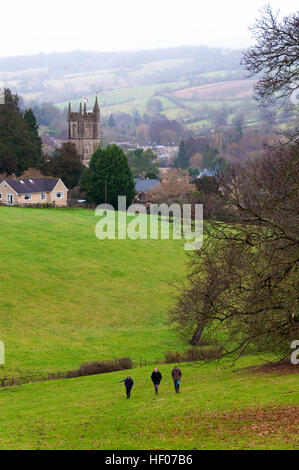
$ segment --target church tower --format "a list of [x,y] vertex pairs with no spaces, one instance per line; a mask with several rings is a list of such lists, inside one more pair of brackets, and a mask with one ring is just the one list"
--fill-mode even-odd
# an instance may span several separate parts
[[69,102],[68,115],[68,141],[75,144],[78,153],[81,157],[84,165],[89,166],[90,159],[92,154],[100,143],[100,111],[97,98],[97,96],[95,102],[92,112],[86,112],[86,103],[84,103],[84,107],[82,112],[82,103],[80,103],[79,112],[72,112],[70,103]]

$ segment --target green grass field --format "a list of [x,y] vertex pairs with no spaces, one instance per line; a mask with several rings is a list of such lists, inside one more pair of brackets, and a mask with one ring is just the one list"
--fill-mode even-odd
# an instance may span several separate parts
[[[225,362],[219,365],[208,365],[182,364],[181,394],[175,394],[170,376],[172,365],[161,365],[162,379],[158,398],[155,397],[150,377],[153,368],[145,367],[129,371],[134,380],[131,399],[125,399],[124,385],[118,382],[126,376],[125,371],[73,379],[56,380],[0,389],[1,420],[0,425],[0,449],[190,449],[298,449],[298,374],[283,375],[254,373],[245,370],[235,371]],[[253,358],[242,358],[238,364],[240,368],[257,361]]]
[[[187,87],[190,81],[179,81],[177,82],[168,82],[154,85],[136,86],[102,91],[98,95],[99,103],[104,112],[106,107],[120,106],[124,104],[130,104],[136,102],[137,106],[139,101],[146,101],[150,98],[155,96],[155,94],[167,89],[170,90],[178,90],[176,89]],[[87,108],[91,110],[94,103],[95,95],[87,96],[89,100]],[[74,108],[78,107],[81,100],[80,96],[77,100],[72,100],[71,104]],[[68,106],[68,101],[59,103],[56,105],[62,109]]]
[[[30,380],[32,373],[44,378],[49,373],[64,372],[77,367],[84,361],[107,359],[128,355],[135,361],[135,369],[72,379],[47,380],[0,388],[0,449],[257,449],[298,449],[296,434],[298,427],[298,375],[290,370],[284,374],[266,373],[246,368],[262,361],[258,356],[242,356],[235,366],[224,360],[216,364],[190,363],[180,365],[183,375],[180,394],[175,395],[170,373],[173,365],[159,364],[163,376],[159,396],[155,398],[150,376],[156,360],[161,360],[168,349],[183,351],[188,344],[164,322],[172,299],[169,281],[185,277],[187,256],[182,241],[164,240],[98,240],[94,232],[97,218],[92,210],[14,208],[1,206],[0,210],[2,270],[0,280],[1,303],[0,316],[0,338],[6,345],[6,364],[0,367],[0,377],[24,377]],[[135,383],[130,401],[125,398],[124,385],[120,382],[129,372]],[[146,367],[138,367],[140,357],[149,361]]]
[[0,368],[0,377],[23,376],[68,370],[75,368],[85,361],[106,359],[129,355],[134,361],[163,359],[165,350],[174,349],[183,350],[186,344],[170,327],[164,324],[171,301],[169,282],[184,276],[187,256],[182,241],[164,240],[98,240],[95,235],[95,226],[98,220],[93,210],[55,210],[7,207],[1,206],[0,217],[2,239],[0,249],[2,264],[2,271],[0,279],[0,339],[6,343],[6,364]]

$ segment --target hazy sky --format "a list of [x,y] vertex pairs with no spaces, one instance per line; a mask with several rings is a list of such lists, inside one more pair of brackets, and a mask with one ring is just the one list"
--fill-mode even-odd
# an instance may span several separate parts
[[[258,10],[268,1],[262,0],[98,0],[5,0],[1,2],[0,15],[0,56],[27,54],[56,51],[87,50],[109,51],[146,49],[184,45],[203,45],[237,48],[249,46],[251,35],[248,29],[258,15]],[[271,0],[271,6],[280,9],[282,15],[297,11],[297,0]]]

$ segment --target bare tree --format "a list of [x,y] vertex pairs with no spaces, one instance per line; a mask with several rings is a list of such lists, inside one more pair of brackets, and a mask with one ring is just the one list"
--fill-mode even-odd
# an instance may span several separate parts
[[[239,355],[250,349],[270,352],[281,358],[289,357],[291,340],[299,338],[299,301],[298,294],[299,232],[298,170],[299,142],[297,135],[289,132],[272,148],[266,147],[262,156],[245,162],[243,166],[233,166],[218,178],[222,202],[235,219],[231,224],[209,221],[205,226],[206,237],[203,248],[192,255],[187,283],[176,285],[176,304],[170,313],[170,320],[177,324],[179,330],[191,337],[192,344],[197,344],[204,327],[212,336],[221,331],[221,336],[227,339],[223,355]],[[243,65],[252,75],[263,73],[255,88],[256,98],[264,105],[286,101],[299,86],[298,68],[299,48],[298,32],[299,28],[298,14],[290,15],[279,22],[268,5],[253,29],[258,44],[244,53]]]
[[281,358],[289,355],[291,340],[298,339],[299,331],[298,269],[299,256],[298,167],[299,143],[288,144],[284,147],[266,150],[264,157],[249,162],[244,166],[237,169],[232,167],[229,174],[221,178],[221,196],[225,204],[235,216],[235,224],[225,224],[215,221],[207,223],[205,227],[207,236],[203,248],[193,255],[187,283],[177,286],[177,300],[175,308],[170,313],[171,320],[177,324],[180,330],[190,336],[193,344],[197,343],[203,326],[213,335],[220,330],[228,339],[223,354],[238,355],[251,348],[261,351],[269,351]]
[[242,62],[241,62],[245,69],[253,76],[257,74],[263,74],[254,87],[255,97],[265,105],[273,104],[280,100],[284,103],[299,87],[299,70],[298,66],[299,58],[299,19],[298,12],[285,17],[279,22],[278,15],[273,12],[271,6],[267,5],[262,11],[261,19],[260,17],[251,29],[256,40],[256,44],[244,52]]

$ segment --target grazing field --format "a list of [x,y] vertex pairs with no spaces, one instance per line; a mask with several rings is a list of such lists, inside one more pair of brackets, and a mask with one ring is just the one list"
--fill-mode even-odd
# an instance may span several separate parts
[[[6,349],[6,364],[0,367],[0,377],[23,377],[26,381],[42,379],[49,373],[64,372],[78,367],[82,362],[112,358],[129,355],[135,362],[135,369],[71,379],[45,380],[16,386],[0,387],[0,449],[297,449],[296,431],[298,427],[298,367],[268,372],[247,367],[261,363],[262,358],[252,355],[241,357],[235,366],[225,360],[212,364],[196,363],[180,364],[183,374],[180,394],[174,393],[171,375],[172,364],[159,364],[163,378],[156,398],[150,376],[157,359],[161,360],[168,349],[183,351],[187,344],[165,322],[167,311],[172,301],[169,281],[184,277],[186,268],[186,255],[182,241],[164,240],[98,240],[93,233],[97,219],[92,210],[14,208],[1,206],[0,213],[2,234],[1,249],[2,270],[0,280],[0,340],[4,341]],[[122,381],[130,373],[134,381],[131,400],[126,400]],[[148,361],[146,366],[138,367],[140,357]]]
[[[101,111],[105,114],[110,114],[114,112],[132,112],[132,110],[137,109],[141,112],[145,112],[147,100],[157,95],[188,86],[190,82],[186,81],[181,81],[177,82],[171,82],[154,85],[137,86],[125,88],[121,88],[101,91],[98,95]],[[89,101],[87,105],[87,110],[92,110],[93,104],[94,104],[95,94],[86,96]],[[82,100],[79,96],[77,100],[71,100],[71,104],[75,110]],[[68,107],[68,101],[56,104],[61,109]],[[161,101],[164,97],[158,96]]]
[[0,339],[6,343],[6,364],[0,367],[0,377],[25,377],[34,374],[45,374],[77,368],[82,362],[128,356],[139,363],[140,358],[153,361],[163,359],[165,350],[174,349],[183,350],[186,346],[184,341],[165,323],[167,312],[172,300],[169,282],[184,276],[187,256],[181,240],[98,240],[95,235],[95,226],[98,220],[93,210],[15,208],[2,206],[0,210],[1,238],[0,250],[2,270],[0,280]]
[[[284,375],[259,373],[248,370],[233,371],[229,364],[223,362],[217,365],[182,364],[181,394],[175,394],[170,376],[172,365],[163,365],[159,367],[163,376],[159,391],[159,397],[155,398],[150,376],[153,368],[145,367],[130,371],[134,381],[131,400],[125,398],[124,385],[118,382],[126,376],[125,371],[72,379],[57,380],[0,389],[1,420],[0,425],[0,449],[195,449],[298,449],[298,376],[295,372]],[[258,361],[255,357],[243,358],[237,364],[238,369]]]

